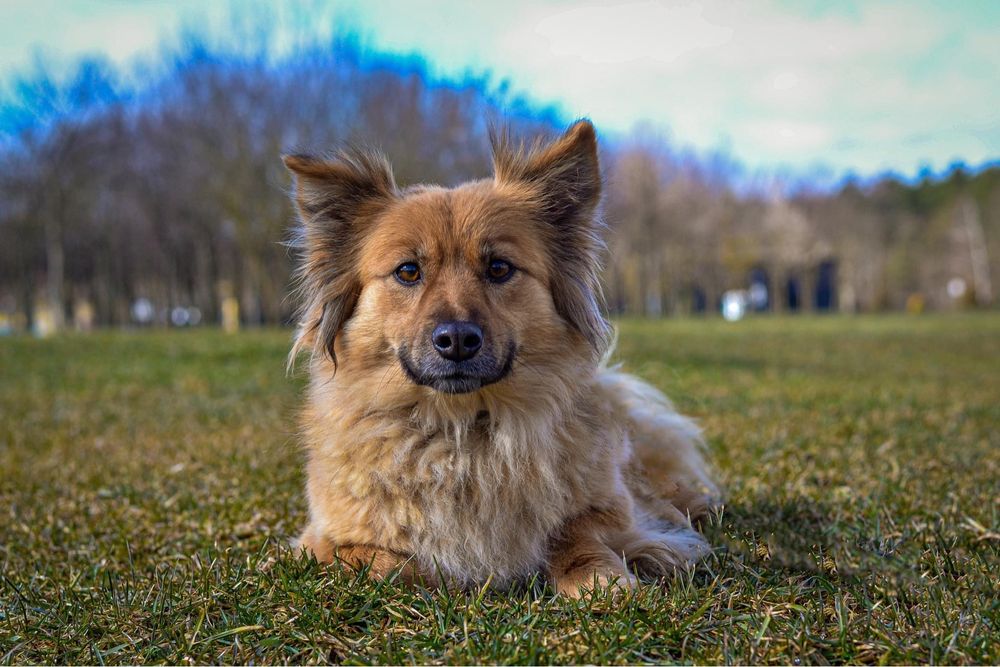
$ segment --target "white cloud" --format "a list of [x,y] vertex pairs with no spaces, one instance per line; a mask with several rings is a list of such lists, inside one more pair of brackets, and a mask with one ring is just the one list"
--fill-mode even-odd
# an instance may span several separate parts
[[669,7],[652,1],[634,3],[573,8],[548,15],[538,21],[532,29],[548,41],[550,52],[556,56],[573,56],[589,63],[625,64],[638,60],[646,60],[661,63],[672,63],[697,50],[721,46],[732,38],[733,28],[716,25],[705,19],[699,6],[694,4]]
[[736,128],[739,135],[745,137],[753,146],[761,148],[766,146],[769,150],[786,158],[801,154],[812,153],[829,147],[833,139],[833,134],[828,126],[821,123],[805,122],[792,119],[774,119],[748,122]]
[[[641,118],[669,124],[679,138],[708,148],[726,140],[734,153],[752,165],[783,163],[802,167],[823,159],[836,168],[869,171],[891,168],[913,171],[925,161],[940,167],[953,159],[958,145],[968,161],[982,161],[1000,154],[1000,131],[986,127],[1000,105],[1000,51],[996,20],[975,20],[975,5],[959,10],[912,3],[861,5],[858,15],[829,13],[820,17],[808,17],[785,4],[716,2],[664,3],[645,2],[570,9],[560,8],[527,10],[496,43],[500,50],[491,63],[540,96],[564,100],[571,113],[591,113],[604,126],[623,131]],[[981,128],[961,136],[953,128]]]

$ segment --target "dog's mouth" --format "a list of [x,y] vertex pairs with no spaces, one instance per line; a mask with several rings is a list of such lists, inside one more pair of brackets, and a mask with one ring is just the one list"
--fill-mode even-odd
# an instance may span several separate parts
[[456,362],[440,359],[432,359],[423,363],[413,360],[405,349],[400,349],[397,355],[405,374],[416,384],[429,387],[440,392],[450,394],[460,394],[473,392],[502,380],[512,371],[517,348],[512,344],[507,348],[505,357],[501,363],[491,354],[483,354],[466,361]]

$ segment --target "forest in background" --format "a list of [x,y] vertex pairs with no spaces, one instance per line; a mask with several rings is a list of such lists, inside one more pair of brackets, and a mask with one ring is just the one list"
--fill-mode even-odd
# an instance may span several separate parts
[[[322,151],[349,143],[377,145],[391,158],[399,183],[434,182],[448,185],[489,174],[488,125],[499,120],[523,137],[554,133],[574,119],[563,110],[522,97],[485,75],[453,80],[436,78],[423,60],[379,54],[354,38],[304,39],[278,48],[259,25],[246,33],[232,32],[225,43],[193,36],[164,51],[158,63],[125,71],[98,59],[83,59],[66,75],[40,65],[3,84],[0,102],[0,312],[10,321],[30,326],[44,310],[57,321],[119,326],[134,321],[136,300],[145,299],[164,322],[173,308],[197,309],[207,323],[220,320],[225,301],[237,302],[243,324],[287,323],[295,308],[288,296],[294,256],[286,245],[293,219],[287,195],[289,181],[279,155],[295,149]],[[604,140],[602,150],[607,182],[604,210],[610,229],[605,285],[610,312],[656,316],[718,311],[726,291],[741,290],[752,309],[764,311],[837,310],[846,312],[990,307],[1000,286],[1000,167],[953,165],[946,173],[845,180],[839,188],[818,190],[773,179],[752,180],[724,156],[694,153],[654,133]]]

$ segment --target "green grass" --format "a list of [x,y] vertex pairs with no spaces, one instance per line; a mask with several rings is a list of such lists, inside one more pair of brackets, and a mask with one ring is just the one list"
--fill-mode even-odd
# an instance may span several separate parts
[[294,418],[303,380],[283,375],[289,332],[104,333],[51,340],[0,339],[0,663],[411,662],[604,662],[997,663],[1000,659],[1000,314],[944,317],[818,318],[759,319],[735,324],[712,321],[622,322],[619,351],[628,368],[661,387],[704,425],[728,504],[705,530],[717,550],[700,568],[677,580],[617,598],[599,596],[578,602],[554,597],[541,584],[517,592],[428,593],[327,569],[283,546],[302,524],[305,510]]

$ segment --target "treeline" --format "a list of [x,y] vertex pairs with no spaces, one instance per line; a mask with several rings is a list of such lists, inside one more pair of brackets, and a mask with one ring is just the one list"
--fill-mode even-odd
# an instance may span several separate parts
[[[241,319],[247,324],[287,322],[294,306],[287,298],[293,258],[284,244],[292,218],[286,195],[288,180],[278,156],[287,150],[332,148],[343,143],[373,143],[390,155],[400,183],[433,182],[448,184],[489,174],[488,123],[500,119],[524,136],[555,131],[569,120],[561,111],[526,101],[485,77],[438,81],[420,60],[380,56],[348,38],[302,42],[276,50],[260,37],[233,49],[190,38],[153,68],[123,72],[97,60],[82,60],[71,75],[56,76],[42,67],[7,83],[0,105],[0,311],[31,323],[44,308],[62,321],[86,307],[98,324],[128,324],[137,299],[147,299],[161,314],[177,306],[198,308],[206,321],[218,321],[224,300],[238,301]],[[613,311],[653,315],[716,310],[724,292],[763,284],[768,294],[759,309],[833,307],[848,310],[900,309],[917,296],[929,307],[991,302],[1000,270],[1000,168],[973,174],[961,169],[911,186],[890,178],[866,185],[849,184],[834,193],[814,194],[747,188],[724,162],[675,151],[663,140],[635,140],[604,145],[608,185],[606,212],[613,233],[606,277],[609,305]],[[956,278],[967,287],[957,296]]]
[[680,161],[661,145],[646,143],[617,147],[612,153],[607,211],[615,229],[606,281],[612,311],[642,314],[670,314],[717,309],[724,291],[748,288],[756,310],[835,310],[855,312],[989,307],[1000,285],[1000,166],[973,171],[956,163],[941,177],[924,172],[912,185],[895,176],[884,176],[864,184],[851,179],[833,193],[784,188],[776,183],[741,195],[739,185],[696,163]]

